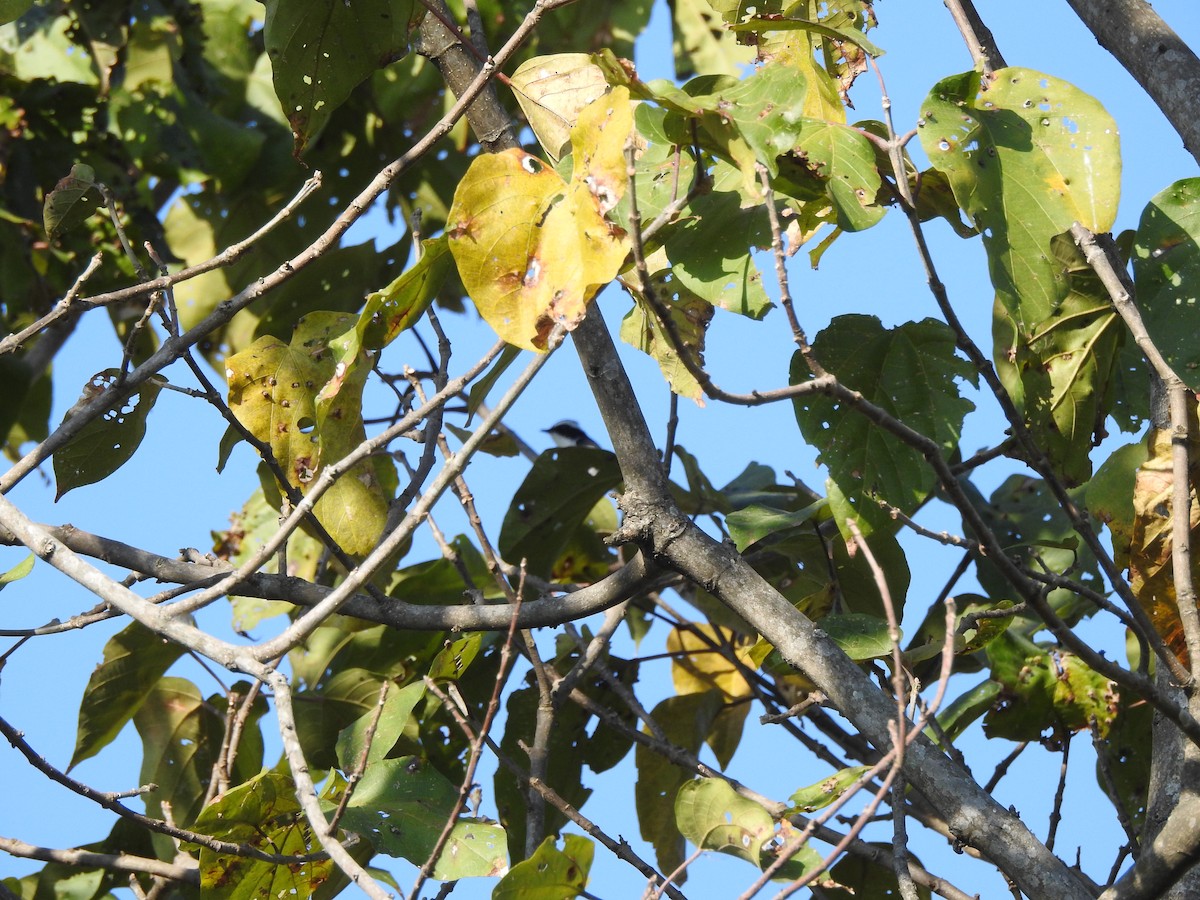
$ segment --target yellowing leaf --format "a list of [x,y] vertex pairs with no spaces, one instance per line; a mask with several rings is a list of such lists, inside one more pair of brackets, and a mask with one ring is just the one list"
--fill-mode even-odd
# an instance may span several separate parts
[[457,189],[447,224],[451,248],[464,285],[484,318],[505,341],[522,348],[545,351],[549,335],[557,323],[572,330],[585,316],[587,305],[599,289],[614,278],[625,260],[628,244],[625,233],[603,217],[623,195],[627,182],[624,152],[633,122],[627,91],[618,87],[583,110],[572,133],[574,172],[569,183],[535,157],[516,149],[476,158]]
[[546,154],[556,162],[570,150],[571,132],[581,111],[609,89],[603,70],[592,62],[590,55],[582,53],[565,53],[531,59],[522,64],[509,80],[517,100]]
[[[230,406],[238,420],[261,441],[268,443],[289,484],[306,493],[324,465],[338,461],[366,438],[361,409],[361,393],[370,367],[364,365],[349,366],[343,361],[335,364],[329,342],[354,327],[356,316],[318,311],[301,319],[289,345],[267,335],[226,361]],[[351,468],[319,499],[314,511],[319,521],[348,553],[359,555],[371,552],[383,528],[388,504],[373,461],[363,461]],[[317,395],[329,381],[340,386],[319,399]]]

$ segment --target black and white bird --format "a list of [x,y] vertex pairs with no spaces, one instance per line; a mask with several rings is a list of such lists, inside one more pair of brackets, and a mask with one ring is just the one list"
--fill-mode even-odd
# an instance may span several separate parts
[[564,420],[557,423],[550,428],[544,430],[552,439],[558,447],[596,447],[600,446],[584,432],[576,421],[570,420]]

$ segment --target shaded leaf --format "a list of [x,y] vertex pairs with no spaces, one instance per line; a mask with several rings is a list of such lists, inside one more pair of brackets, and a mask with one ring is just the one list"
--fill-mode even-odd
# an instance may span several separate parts
[[1146,327],[1154,343],[1175,372],[1192,391],[1200,390],[1200,349],[1194,336],[1200,328],[1200,298],[1196,289],[1200,269],[1200,177],[1178,181],[1155,196],[1143,211],[1138,228],[1132,261],[1138,301]]
[[106,642],[102,662],[92,673],[80,704],[79,719],[76,744],[68,769],[93,756],[110,743],[147,700],[155,686],[170,667],[184,652],[182,646],[164,639],[139,623],[133,622]]
[[[343,820],[344,828],[364,835],[379,851],[420,865],[429,857],[452,811],[458,795],[458,789],[428,764],[412,756],[393,759],[379,759],[367,768],[348,805]],[[467,818],[459,818],[433,872],[435,880],[451,881],[464,877],[500,875],[507,870],[504,830],[500,826]],[[328,809],[335,808],[344,789],[344,781],[326,792],[321,801]]]
[[[975,384],[976,374],[971,366],[955,354],[955,339],[949,327],[932,319],[906,323],[894,329],[884,329],[874,316],[844,315],[837,318],[813,340],[813,352],[827,370],[837,375],[840,381],[904,423],[935,441],[947,455],[956,447],[964,417],[975,405],[961,396],[956,382],[961,378]],[[854,511],[867,535],[891,519],[878,506],[879,499],[908,513],[926,499],[936,479],[920,452],[870,422],[865,416],[850,414],[832,399],[820,394],[807,394],[794,400],[796,418],[806,441],[820,451],[820,459]],[[812,379],[802,354],[797,350],[792,359],[790,381],[795,385]]]
[[62,179],[46,194],[43,211],[43,222],[46,233],[54,240],[67,230],[87,220],[105,201],[96,181],[94,169],[86,164],[77,163],[72,166],[71,173]]
[[291,124],[295,138],[295,151],[298,155],[360,83],[376,70],[402,57],[407,52],[410,33],[423,16],[426,9],[414,0],[355,0],[353,7],[338,0],[315,0],[298,4],[284,0],[266,0],[265,43],[273,68],[275,90]]
[[[147,419],[166,380],[155,376],[146,380],[128,396],[89,422],[67,443],[55,452],[53,459],[57,488],[56,501],[75,488],[102,481],[126,463],[137,450],[145,434]],[[119,372],[115,369],[107,369],[93,376],[85,386],[77,405],[88,402],[116,382]]]
[[892,645],[887,632],[888,626],[885,620],[874,616],[859,614],[828,615],[820,620],[820,627],[851,659],[858,662],[891,656]]
[[513,498],[502,525],[498,545],[502,558],[516,562],[524,559],[529,572],[545,577],[549,573],[578,526],[583,523],[598,501],[620,483],[620,471],[613,453],[601,449],[581,447],[568,447],[547,451],[539,456]]
[[[684,838],[674,821],[674,801],[679,788],[692,780],[693,774],[677,766],[653,750],[638,744],[634,755],[638,774],[635,788],[636,807],[641,836],[654,846],[660,871],[674,872],[685,859]],[[650,714],[660,725],[669,741],[694,753],[698,752],[723,704],[720,691],[669,697],[658,704]],[[675,880],[679,884],[683,883],[686,872],[682,872]]]

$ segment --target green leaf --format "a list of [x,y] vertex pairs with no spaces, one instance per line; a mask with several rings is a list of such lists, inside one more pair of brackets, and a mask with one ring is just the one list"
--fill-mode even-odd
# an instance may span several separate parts
[[774,837],[775,827],[770,813],[758,803],[739,796],[724,779],[706,778],[687,782],[681,786],[676,796],[674,810],[676,823],[681,834],[700,849],[716,851],[736,856],[759,866],[764,843]]
[[[641,836],[654,846],[660,871],[674,872],[685,859],[684,838],[674,821],[674,800],[679,788],[692,780],[692,773],[677,766],[656,752],[639,744],[634,753],[638,776],[635,788],[635,800]],[[723,706],[722,695],[717,691],[668,697],[655,707],[651,715],[660,725],[669,741],[694,753],[698,752]],[[683,884],[685,871],[676,878],[676,884]]]
[[621,479],[615,456],[610,452],[596,448],[570,447],[551,450],[540,455],[517,491],[505,516],[498,543],[502,558],[516,562],[525,559],[528,571],[543,577],[548,575],[577,528],[583,523],[598,501],[619,484]]
[[884,658],[891,655],[892,645],[887,632],[888,626],[885,620],[870,615],[852,614],[830,615],[820,619],[820,627],[853,661],[860,662],[877,658]]
[[[829,880],[835,885],[825,889],[828,896],[840,900],[856,900],[860,898],[885,898],[901,896],[896,874],[891,866],[878,864],[872,861],[846,854],[829,872]],[[930,889],[922,885],[914,885],[916,900],[932,900],[933,895]],[[870,843],[884,854],[892,854],[892,844]],[[913,855],[913,862],[919,865],[920,861]]]
[[[360,400],[370,367],[334,362],[331,341],[351,328],[355,317],[340,313],[318,311],[301,318],[288,346],[274,337],[264,337],[225,361],[230,407],[241,423],[261,441],[267,443],[289,483],[305,493],[325,465],[336,462],[366,439]],[[374,548],[386,521],[388,499],[382,484],[390,464],[373,458],[356,463],[324,493],[313,509],[318,519],[348,554],[365,555]]]
[[70,174],[59,181],[51,191],[46,194],[43,211],[43,220],[45,231],[52,240],[60,236],[65,231],[87,220],[104,204],[104,198],[96,182],[94,169],[87,165],[77,162],[72,168]]
[[1114,559],[1119,569],[1124,570],[1128,565],[1130,547],[1134,537],[1135,518],[1134,511],[1134,489],[1138,468],[1148,460],[1146,441],[1138,441],[1122,447],[1113,452],[1083,489],[1083,495],[1088,511],[1107,526],[1111,535]]
[[[246,783],[234,787],[202,811],[195,826],[204,833],[275,855],[310,854],[320,849],[295,796],[295,786],[289,777],[275,772],[264,772]],[[313,860],[285,865],[243,857],[221,855],[205,847],[200,847],[201,888],[205,896],[230,900],[251,900],[255,898],[285,896],[308,898],[320,885],[336,877],[337,870],[331,859]]]
[[430,665],[428,677],[436,681],[457,681],[475,659],[482,648],[484,638],[482,633],[476,632],[450,642],[439,652]]
[[1097,765],[1097,781],[1113,803],[1128,814],[1134,828],[1140,830],[1144,822],[1151,774],[1153,707],[1137,697],[1127,697],[1126,693],[1122,693],[1115,717],[1101,746],[1112,782],[1102,776]]
[[797,790],[789,799],[792,806],[802,813],[809,813],[825,807],[836,801],[850,788],[860,781],[863,775],[871,770],[871,766],[855,766],[841,769],[822,780],[809,786]]
[[[413,265],[384,288],[369,295],[354,332],[364,350],[381,350],[387,346],[401,333],[414,325],[441,289],[451,269],[451,259],[447,238],[443,235],[433,239],[422,241],[420,257]],[[339,359],[353,358],[353,354],[344,352]]]
[[[620,335],[623,340],[655,359],[673,392],[703,405],[703,392],[699,383],[688,369],[654,308],[640,289],[640,281],[628,285],[636,303],[622,321]],[[664,307],[678,337],[696,365],[702,367],[705,333],[714,313],[713,307],[708,301],[689,290],[676,278],[665,253],[660,249],[650,258],[659,264],[653,266],[648,279],[659,304]]]
[[571,330],[579,323],[596,292],[617,276],[629,250],[625,233],[604,218],[624,194],[627,181],[625,146],[633,122],[628,92],[616,88],[584,109],[571,133],[575,164],[569,184],[543,162],[518,149],[477,157],[458,186],[447,225],[451,249],[464,285],[482,316],[501,338],[518,347],[544,352],[550,332],[558,323]]
[[[98,482],[106,478],[127,462],[137,450],[145,434],[147,419],[166,380],[155,375],[144,382],[127,397],[87,424],[66,444],[55,452],[53,459],[57,486],[56,501],[75,488]],[[79,403],[89,401],[115,383],[119,374],[117,369],[107,369],[94,375],[84,387]]]
[[[813,352],[827,370],[836,374],[841,382],[904,423],[935,441],[947,456],[957,446],[963,419],[975,406],[959,394],[958,378],[975,383],[976,374],[971,366],[955,354],[955,336],[945,324],[929,319],[885,330],[874,316],[844,315],[836,319],[813,340]],[[876,523],[891,522],[878,505],[876,497],[905,512],[913,512],[934,487],[935,477],[920,453],[860,415],[854,414],[823,394],[807,394],[794,400],[796,417],[805,440],[820,452],[820,459],[862,523],[867,523],[863,530],[869,536]],[[792,359],[790,381],[796,385],[812,378],[800,351]]]
[[[340,660],[341,665],[316,688],[296,693],[296,715],[297,733],[313,768],[335,768],[339,765],[336,755],[336,747],[340,734],[357,720],[372,712],[377,701],[382,676]],[[301,657],[300,664],[307,671],[308,666],[315,668],[325,662],[320,671],[324,675],[333,665],[320,643],[310,639],[308,652]],[[354,647],[352,641],[346,640],[345,646],[362,651],[362,646]],[[332,628],[320,634],[321,638],[331,637]],[[343,639],[348,636],[340,632]]]
[[826,502],[822,500],[792,512],[756,503],[728,514],[725,521],[731,537],[739,552],[745,551],[748,547],[773,534],[802,526],[810,522],[826,508]]
[[[364,835],[379,851],[420,865],[429,857],[452,811],[459,790],[428,764],[415,757],[409,757],[376,760],[366,771],[346,809],[342,824],[346,829]],[[455,824],[433,873],[435,880],[450,881],[465,877],[494,876],[507,870],[504,831],[499,825],[461,817]],[[322,797],[323,804],[330,809],[337,807],[344,785],[339,785]]]
[[578,835],[568,834],[563,836],[564,848],[560,851],[553,836],[547,837],[529,858],[516,864],[496,886],[491,894],[492,900],[569,900],[585,890],[594,854],[593,841]]
[[0,25],[15,21],[33,6],[34,0],[0,0]]
[[758,34],[770,31],[783,31],[794,30],[807,31],[840,42],[848,41],[862,48],[869,56],[879,58],[885,53],[866,38],[859,29],[834,26],[820,22],[791,17],[756,18],[752,17],[730,25],[730,30],[734,32],[750,32]]
[[414,0],[355,0],[353,7],[339,0],[315,0],[298,4],[288,0],[266,0],[265,43],[273,68],[275,90],[291,124],[295,140],[295,154],[299,154],[349,96],[352,90],[373,72],[403,57],[408,51],[409,35],[424,15],[426,9]]
[[1120,162],[1117,126],[1098,101],[1069,84],[1032,70],[1008,68],[997,71],[985,89],[976,72],[950,77],[936,85],[923,106],[919,138],[934,167],[946,174],[958,203],[982,234],[996,296],[993,333],[995,361],[1005,386],[1025,415],[1033,432],[1069,483],[1083,482],[1090,474],[1088,451],[1108,394],[1116,336],[1096,343],[1100,324],[1109,314],[1108,296],[1079,268],[1074,278],[1064,268],[1065,247],[1053,248],[1051,242],[1078,221],[1099,233],[1111,229],[1119,197]]
[[739,45],[735,36],[714,14],[711,5],[705,0],[676,0],[671,5],[673,32],[673,48],[676,78],[683,81],[699,73],[712,74],[739,75],[754,59],[754,49]]
[[1189,178],[1177,182],[1156,195],[1143,211],[1139,225],[1132,260],[1138,303],[1151,338],[1172,368],[1192,391],[1200,390],[1200,349],[1194,335],[1200,328],[1200,300],[1195,289],[1200,269],[1200,178]]
[[31,554],[15,566],[4,573],[0,574],[0,591],[8,585],[25,577],[33,570],[35,558],[35,554]]
[[940,743],[939,733],[944,735],[951,742],[957,739],[971,724],[990,710],[994,705],[1003,688],[998,682],[988,679],[963,693],[938,714],[937,718],[939,729],[937,733],[931,728],[926,729],[927,736],[932,740]]
[[92,673],[80,704],[76,745],[68,769],[95,755],[112,741],[146,701],[164,674],[183,653],[182,646],[163,639],[139,623],[133,622],[106,642],[101,663]]
[[190,827],[203,807],[203,801],[214,763],[219,753],[224,727],[224,703],[217,707],[207,702],[192,683],[180,678],[164,677],[147,690],[133,718],[143,743],[143,756],[139,783],[157,785],[156,789],[144,795],[148,814],[159,816],[162,804],[170,804],[174,822],[181,827]]
[[999,737],[1017,741],[1041,741],[1048,730],[1050,741],[1062,740],[1068,732],[1094,727],[1101,737],[1105,736],[1116,715],[1118,696],[1114,685],[1072,654],[1055,650],[1044,652],[1008,632],[988,646],[988,655],[992,665],[992,678],[1001,684],[1002,689],[997,702],[984,718],[984,732],[989,737]]
[[[367,756],[367,765],[373,765],[383,758],[392,748],[400,737],[411,718],[414,707],[425,696],[425,684],[421,681],[417,681],[402,688],[391,686],[385,699],[382,712],[378,716],[377,724]],[[365,746],[366,734],[372,722],[376,721],[377,708],[373,708],[340,733],[337,740],[337,755],[341,769],[348,773],[357,769]]]

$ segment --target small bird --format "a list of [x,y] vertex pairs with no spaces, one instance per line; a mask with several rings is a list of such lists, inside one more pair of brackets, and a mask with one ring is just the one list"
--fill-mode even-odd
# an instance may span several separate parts
[[557,423],[550,428],[544,430],[552,439],[558,447],[598,447],[599,445],[586,434],[574,420],[564,420]]

